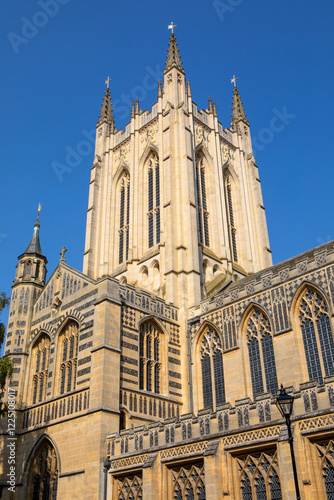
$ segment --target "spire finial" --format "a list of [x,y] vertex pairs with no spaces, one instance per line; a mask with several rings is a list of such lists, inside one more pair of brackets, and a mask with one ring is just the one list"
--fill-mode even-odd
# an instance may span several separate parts
[[208,102],[208,108],[209,112],[212,112],[213,111],[212,104],[212,100],[210,96],[209,95]]
[[188,79],[187,86],[187,91],[188,97],[191,97],[192,96],[190,82]]
[[131,109],[131,118],[134,118],[135,114],[135,104],[133,99]]
[[41,212],[42,207],[41,203],[39,203],[37,211],[37,222],[39,222],[40,210]]
[[177,45],[176,38],[173,31],[173,29],[177,26],[172,23],[172,24],[167,27],[172,30],[172,35],[171,33],[170,39],[167,56],[166,67],[164,71],[164,73],[165,73],[174,67],[175,67],[184,74],[184,69],[182,68],[182,64],[179,53],[179,48],[178,50]]
[[66,247],[63,246],[61,251],[60,253],[61,257],[59,262],[62,263],[66,263],[65,254],[67,251]]
[[109,89],[109,83],[112,79],[108,76],[108,77],[105,82],[106,86],[107,84],[107,89]]
[[136,104],[135,113],[138,114],[139,114],[139,99],[137,96],[136,100]]
[[162,95],[162,91],[161,80],[159,80],[158,83],[158,97],[161,97]]
[[236,86],[236,81],[238,78],[238,76],[237,78],[234,74],[232,80],[231,78],[231,83],[235,84],[234,85],[235,88]]
[[173,31],[176,26],[177,28],[177,25],[174,25],[173,22],[173,20],[170,25],[169,24],[168,29],[171,29],[173,35],[174,33],[174,31]]
[[217,101],[213,100],[213,114],[216,118],[217,117],[217,113],[216,102]]

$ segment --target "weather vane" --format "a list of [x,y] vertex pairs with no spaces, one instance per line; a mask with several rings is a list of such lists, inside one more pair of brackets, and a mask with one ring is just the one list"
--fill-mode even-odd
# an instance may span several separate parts
[[37,221],[39,221],[39,217],[42,206],[41,203],[39,203],[37,211]]
[[176,26],[177,28],[177,25],[174,25],[173,22],[173,20],[170,25],[169,24],[168,29],[171,29],[172,30],[172,34],[174,34],[174,31],[173,31]]
[[232,80],[231,78],[231,83],[235,84],[234,85],[235,88],[236,86],[236,81],[238,78],[238,76],[237,78],[234,74]]
[[111,80],[109,76],[108,76],[107,80],[105,81],[105,85],[106,83],[108,90],[109,88],[109,83]]

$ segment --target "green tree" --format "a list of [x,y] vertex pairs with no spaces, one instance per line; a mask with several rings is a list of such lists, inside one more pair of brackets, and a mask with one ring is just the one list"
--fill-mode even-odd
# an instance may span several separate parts
[[[13,367],[14,363],[11,359],[5,356],[6,357],[0,358],[0,417],[4,416],[7,411],[7,405],[1,401],[3,396],[3,392],[7,379],[11,379],[13,372]],[[8,307],[10,300],[3,291],[0,295],[0,314],[4,309]],[[4,323],[0,322],[0,351],[3,344],[5,337],[5,327]]]

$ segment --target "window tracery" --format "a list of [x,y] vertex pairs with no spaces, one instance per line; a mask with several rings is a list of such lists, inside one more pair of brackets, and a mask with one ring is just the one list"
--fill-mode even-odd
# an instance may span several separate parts
[[142,477],[138,475],[134,475],[132,476],[128,476],[124,478],[120,478],[117,480],[118,488],[118,497],[117,495],[118,500],[143,500],[143,492]]
[[172,468],[171,471],[173,486],[172,490],[173,492],[173,499],[178,500],[205,500],[206,496],[205,486],[204,465],[200,463],[181,467]]
[[218,334],[212,328],[208,328],[202,337],[200,350],[202,374],[203,404],[205,408],[213,408],[214,404],[217,405],[225,403],[225,393],[222,350],[222,344]]
[[60,368],[59,372],[60,378],[60,395],[71,391],[75,389],[76,383],[77,354],[78,350],[78,326],[76,322],[70,321],[65,326],[59,336],[58,344],[59,354],[59,362]]
[[264,392],[270,392],[275,395],[278,388],[276,368],[272,337],[271,326],[268,318],[259,308],[254,308],[248,319],[246,330],[250,364],[253,395],[255,396]]
[[316,443],[316,447],[318,451],[321,461],[321,470],[323,478],[323,482],[326,493],[327,500],[334,500],[334,441],[332,440],[320,443]]
[[50,345],[50,338],[46,335],[41,335],[35,344],[32,351],[33,367],[33,387],[32,404],[35,404],[44,400],[45,399],[47,382],[48,374],[48,368]]
[[157,153],[152,153],[149,158],[148,163],[148,210],[147,214],[148,220],[148,246],[149,248],[160,242],[160,176],[159,159]]
[[308,371],[310,380],[316,380],[322,385],[324,375],[328,376],[334,373],[334,341],[326,302],[321,295],[311,288],[307,288],[302,295],[299,306],[299,317],[301,328]]
[[124,261],[128,260],[129,240],[129,231],[130,209],[130,176],[126,173],[122,178],[120,184],[120,211],[119,234],[119,265]]
[[232,258],[234,262],[238,262],[237,243],[236,235],[237,231],[235,226],[234,209],[233,205],[232,186],[230,180],[228,172],[225,176],[225,189],[226,205],[228,224],[229,235],[231,250]]
[[161,333],[160,331],[153,322],[146,322],[141,325],[139,344],[139,387],[141,390],[145,390],[159,394],[160,392],[160,382],[161,356],[160,351]]
[[281,488],[277,455],[277,451],[267,451],[269,452],[255,453],[237,458],[237,462],[239,467],[240,477],[240,486],[242,494],[242,500],[282,500],[282,495]]
[[199,238],[199,242],[207,247],[211,246],[210,245],[209,232],[209,214],[207,204],[206,186],[205,175],[205,170],[204,159],[203,155],[200,151],[196,156],[195,178],[196,184],[197,207],[198,211],[198,222]]
[[56,500],[57,496],[58,478],[58,466],[56,453],[54,448],[48,440],[44,440],[36,452],[31,465],[28,478],[27,491],[27,498],[34,500]]

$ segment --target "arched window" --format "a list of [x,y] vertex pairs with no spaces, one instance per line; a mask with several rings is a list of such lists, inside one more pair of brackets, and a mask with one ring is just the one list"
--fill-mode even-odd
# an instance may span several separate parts
[[246,329],[251,375],[253,394],[255,396],[264,392],[270,392],[275,395],[278,387],[274,352],[271,328],[269,320],[265,314],[259,308],[254,308],[248,319]]
[[195,171],[196,189],[197,201],[198,217],[198,221],[199,239],[200,243],[208,247],[210,246],[209,237],[209,226],[208,222],[209,214],[207,204],[206,190],[205,175],[205,167],[203,157],[203,155],[200,151],[196,156],[196,166]]
[[60,395],[71,391],[75,389],[76,383],[77,354],[78,350],[78,326],[76,322],[70,320],[64,327],[59,335],[58,346],[59,374],[60,380],[58,380],[60,387]]
[[147,212],[148,220],[148,244],[149,248],[160,242],[160,178],[159,159],[156,153],[152,153],[149,158],[148,163],[148,214]]
[[317,380],[321,385],[323,382],[323,377],[334,374],[334,344],[327,304],[322,296],[317,292],[310,288],[306,288],[300,299],[299,308],[299,316],[304,346],[307,365],[310,380]]
[[120,210],[119,233],[119,265],[124,261],[128,260],[129,238],[129,228],[130,206],[130,178],[128,174],[125,174],[122,178],[120,184]]
[[128,476],[117,479],[117,487],[118,491],[117,496],[117,500],[143,500],[143,492],[142,475],[136,475]]
[[29,472],[28,477],[26,495],[27,500],[56,500],[57,496],[58,474],[58,466],[56,453],[54,448],[50,441],[45,438],[38,448],[32,461]]
[[33,375],[32,380],[33,385],[32,400],[32,404],[35,404],[44,400],[46,395],[46,391],[48,375],[48,368],[50,345],[50,338],[45,334],[40,336],[34,345],[32,352],[32,371]]
[[240,474],[240,484],[242,495],[242,500],[282,500],[282,495],[279,474],[277,455],[277,451],[269,451],[264,453],[253,453],[253,454],[237,458]]
[[327,500],[334,500],[334,444],[333,440],[324,442],[320,443],[316,443],[316,447],[318,451],[319,455],[321,459],[321,470],[324,484],[324,488],[326,492],[326,496]]
[[237,246],[236,235],[236,231],[234,215],[233,207],[232,190],[229,174],[225,173],[224,177],[225,195],[227,216],[229,236],[231,251],[232,259],[234,262],[238,262]]
[[160,330],[153,322],[147,321],[141,325],[140,331],[139,346],[139,389],[145,390],[159,394],[160,392],[160,379],[161,357],[160,349],[161,335],[162,335]]
[[225,403],[225,394],[222,349],[220,337],[212,328],[207,328],[202,338],[200,348],[202,375],[203,403],[204,408],[212,408],[217,405]]
[[32,266],[32,262],[29,260],[25,262],[25,269],[24,274],[28,276],[31,275]]
[[204,467],[202,463],[180,467],[172,468],[171,471],[173,486],[173,499],[180,500],[206,500],[205,480]]

